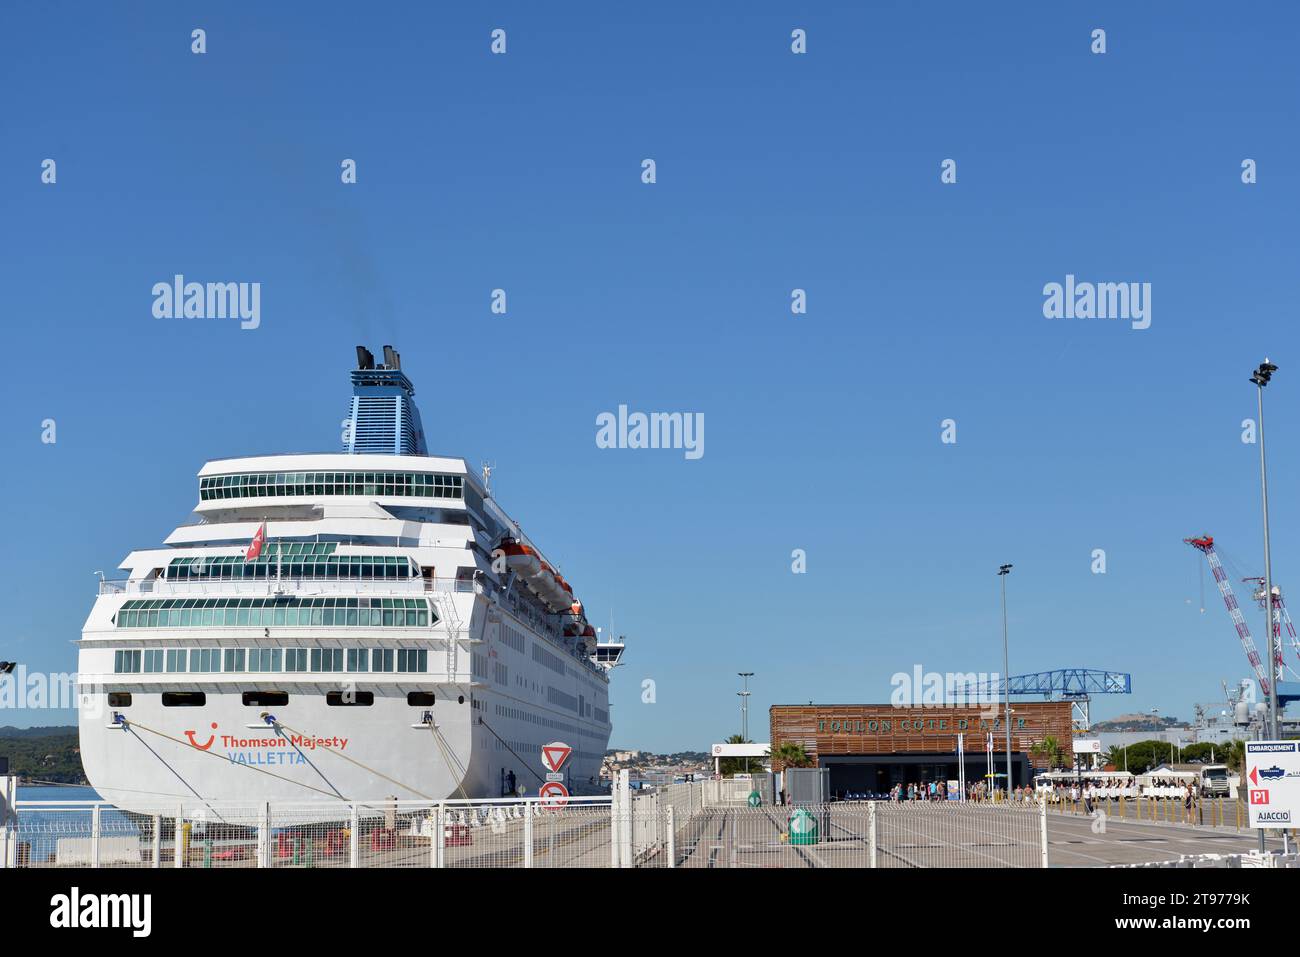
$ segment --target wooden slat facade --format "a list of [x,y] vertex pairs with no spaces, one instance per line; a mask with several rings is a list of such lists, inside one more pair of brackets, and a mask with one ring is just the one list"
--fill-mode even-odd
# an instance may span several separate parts
[[[967,754],[984,753],[987,731],[993,731],[995,752],[1006,748],[1002,706],[972,706],[900,708],[886,705],[779,705],[770,707],[770,739],[774,755],[783,742],[799,743],[812,758],[831,755],[952,754],[957,750],[956,736],[962,732]],[[1012,702],[1012,751],[1025,754],[1035,768],[1046,769],[1048,757],[1031,754],[1030,748],[1048,736],[1057,738],[1068,762],[1072,761],[1072,715],[1069,701]]]

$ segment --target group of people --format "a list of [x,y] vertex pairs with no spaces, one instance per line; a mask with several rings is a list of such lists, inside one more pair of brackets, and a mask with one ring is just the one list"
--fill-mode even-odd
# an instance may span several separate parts
[[[944,780],[925,782],[899,783],[894,785],[889,792],[889,799],[894,802],[909,801],[947,801],[954,792]],[[972,801],[1001,800],[1003,792],[1001,788],[992,787],[982,780],[966,784],[966,799]],[[1015,801],[1033,801],[1033,789],[1027,786],[1015,789]]]
[[889,797],[891,801],[898,802],[904,800],[912,801],[923,800],[939,801],[947,800],[948,794],[946,782],[942,781],[932,781],[928,782],[914,782],[906,784],[898,783],[891,788]]

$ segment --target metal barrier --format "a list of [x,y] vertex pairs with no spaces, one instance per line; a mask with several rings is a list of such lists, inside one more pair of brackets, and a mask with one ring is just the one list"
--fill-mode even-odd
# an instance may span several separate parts
[[[1140,822],[1178,824],[1241,831],[1249,831],[1247,810],[1243,802],[1237,798],[1219,796],[1209,797],[1199,796],[1188,806],[1184,797],[1166,798],[1142,796],[1125,798],[1096,798],[1089,801],[1082,798],[1049,798],[1047,804],[1050,813],[1097,816],[1099,812],[1109,819]],[[1292,836],[1296,834],[1295,829],[1290,829]]]
[[539,798],[441,802],[407,801],[262,803],[176,802],[129,813],[102,802],[19,801],[0,831],[0,867],[198,868],[667,867],[1043,867],[1048,861],[1043,805],[942,802],[847,802],[808,806],[713,806],[698,783],[637,794],[617,786],[612,797],[572,798],[563,807]]
[[1262,853],[1256,851],[1239,854],[1223,854],[1211,853],[1196,855],[1182,855],[1176,860],[1130,864],[1111,865],[1112,868],[1143,869],[1236,868],[1294,869],[1300,868],[1300,854]]
[[1044,867],[1049,866],[1045,806],[1032,802],[942,802],[880,802],[877,824],[878,867]]
[[1048,867],[1046,808],[1038,802],[846,802],[804,806],[717,807],[706,803],[685,807],[668,803],[664,794],[657,801],[633,798],[626,813],[617,798],[612,809],[616,845],[624,826],[630,836],[623,841],[621,866],[686,867],[921,867]]

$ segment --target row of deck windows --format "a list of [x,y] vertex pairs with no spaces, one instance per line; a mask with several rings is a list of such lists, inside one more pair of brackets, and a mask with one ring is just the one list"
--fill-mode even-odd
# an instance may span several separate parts
[[114,674],[190,673],[320,673],[341,672],[364,673],[423,673],[428,671],[428,649],[332,648],[234,648],[214,649],[124,649],[115,651]]
[[134,599],[126,601],[115,617],[116,628],[256,627],[348,626],[365,627],[427,627],[439,619],[424,599],[385,598],[196,598],[192,599]]
[[282,473],[256,473],[200,477],[200,500],[205,501],[248,497],[357,495],[374,497],[389,496],[408,496],[461,499],[463,495],[463,477],[459,475],[403,472],[288,472]]
[[246,561],[243,556],[190,557],[173,559],[165,570],[167,580],[241,580],[277,578],[355,578],[359,579],[390,578],[410,579],[420,576],[419,564],[406,556],[334,555],[279,557],[273,553],[269,556],[264,554],[254,561]]

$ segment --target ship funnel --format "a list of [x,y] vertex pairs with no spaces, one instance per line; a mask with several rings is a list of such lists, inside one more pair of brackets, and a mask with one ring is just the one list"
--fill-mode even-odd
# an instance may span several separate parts
[[413,400],[414,386],[400,369],[400,355],[389,345],[383,345],[384,365],[376,369],[373,354],[363,346],[357,346],[358,368],[351,373],[353,390],[348,427],[345,433],[344,451],[353,454],[428,455],[419,411]]

